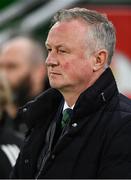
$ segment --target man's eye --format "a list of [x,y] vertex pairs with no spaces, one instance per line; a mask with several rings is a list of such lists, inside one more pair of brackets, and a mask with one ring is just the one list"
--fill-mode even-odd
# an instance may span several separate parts
[[59,52],[62,53],[66,53],[66,50],[60,49],[59,48]]
[[50,51],[53,49],[49,48],[47,50],[48,52],[52,52]]

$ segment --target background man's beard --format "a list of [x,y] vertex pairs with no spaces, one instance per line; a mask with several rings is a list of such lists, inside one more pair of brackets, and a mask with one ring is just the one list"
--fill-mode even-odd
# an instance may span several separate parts
[[43,88],[42,91],[37,93],[38,94],[31,95],[32,87],[32,85],[30,75],[28,75],[25,77],[20,81],[18,86],[13,91],[14,101],[17,107],[21,107],[22,106],[26,103],[31,100],[39,94],[44,90],[48,90],[46,89],[50,88],[49,80],[48,77],[44,77],[46,78],[44,79],[42,84]]
[[27,76],[22,80],[20,81],[18,86],[13,90],[14,102],[18,108],[19,107],[22,106],[30,100],[31,100],[30,94],[31,86],[30,76],[29,75]]

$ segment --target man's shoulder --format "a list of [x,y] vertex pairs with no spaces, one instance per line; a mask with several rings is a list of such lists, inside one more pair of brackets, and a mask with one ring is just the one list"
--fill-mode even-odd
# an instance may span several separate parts
[[31,106],[40,102],[45,102],[47,99],[47,103],[49,100],[59,100],[61,97],[62,96],[59,91],[53,88],[49,88],[49,89],[43,92],[36,97],[32,100],[26,103],[22,108],[26,106]]
[[126,96],[120,93],[120,95],[119,95],[121,100],[126,103],[130,105],[131,107],[131,99],[130,99]]
[[[108,117],[109,119],[108,124],[108,128],[107,128],[110,132],[110,134],[113,134],[113,132],[115,132],[114,135],[117,132],[128,125],[131,127],[130,124],[131,126],[131,100],[122,94],[118,94],[117,98],[115,99],[117,99],[117,103],[114,103],[114,107],[112,109],[111,107],[109,111],[108,112]],[[113,107],[113,104],[112,105]]]
[[42,93],[36,97],[32,100],[26,103],[24,106],[20,107],[20,109],[18,110],[25,112],[30,109],[31,109],[31,110],[35,108],[39,109],[38,108],[40,109],[41,106],[39,105],[42,105],[42,109],[49,104],[52,105],[50,104],[54,104],[60,101],[62,97],[62,96],[58,90],[51,88],[47,90]]
[[19,110],[19,112],[17,116],[17,119],[23,119],[25,123],[29,126],[33,123],[33,127],[36,122],[38,125],[39,120],[42,119],[45,121],[45,117],[47,119],[49,115],[53,113],[58,107],[62,99],[62,96],[58,90],[51,88],[50,88],[35,98],[34,100],[30,101],[22,107]]
[[127,113],[129,113],[131,116],[131,99],[130,99],[122,94],[119,94],[120,110],[121,111]]

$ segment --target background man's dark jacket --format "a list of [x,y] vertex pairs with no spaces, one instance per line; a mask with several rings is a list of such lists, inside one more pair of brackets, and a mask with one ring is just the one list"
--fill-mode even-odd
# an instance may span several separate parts
[[[131,178],[131,101],[123,95],[119,94],[116,85],[114,78],[110,69],[108,68],[101,76],[92,87],[89,88],[80,95],[75,105],[72,119],[68,133],[59,141],[51,153],[45,165],[40,172],[39,178]],[[45,142],[45,136],[50,123],[55,117],[63,98],[58,91],[54,89],[51,89],[39,97],[33,102],[27,104],[23,109],[20,116],[28,121],[28,125],[30,129],[27,135],[23,149],[22,149],[14,170],[12,174],[12,178],[35,178],[36,172],[37,160]]]
[[21,146],[23,142],[23,139],[10,128],[8,128],[5,126],[0,124],[0,179],[8,179],[11,171],[12,171],[12,167],[13,167],[16,161],[16,159],[18,156],[19,151]]

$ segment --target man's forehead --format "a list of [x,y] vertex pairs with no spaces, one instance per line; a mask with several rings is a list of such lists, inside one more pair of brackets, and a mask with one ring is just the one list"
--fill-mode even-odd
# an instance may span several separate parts
[[69,28],[69,31],[72,27],[72,30],[75,26],[76,27],[79,29],[83,29],[84,27],[84,30],[86,26],[87,28],[87,23],[84,23],[86,22],[80,19],[72,19],[68,21],[66,21],[56,22],[51,28],[49,32],[53,31],[54,30],[61,30],[65,29],[68,30]]
[[84,25],[86,24],[78,20],[72,20],[68,22],[66,21],[58,22],[53,25],[49,32],[47,37],[46,44],[47,45],[50,40],[55,37],[55,38],[59,37],[60,38],[62,37],[63,38],[66,36],[64,35],[69,35],[71,37],[75,36],[76,38],[79,34],[83,34],[83,33],[85,34],[87,30],[87,25]]

